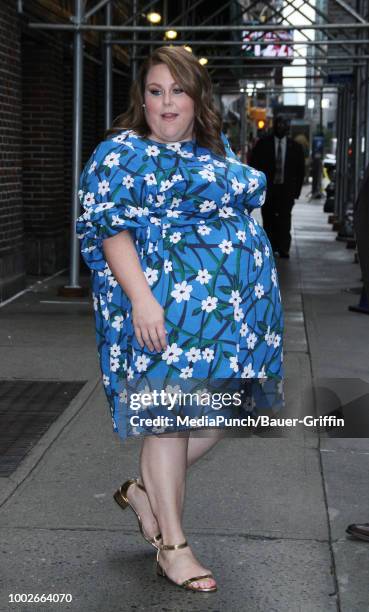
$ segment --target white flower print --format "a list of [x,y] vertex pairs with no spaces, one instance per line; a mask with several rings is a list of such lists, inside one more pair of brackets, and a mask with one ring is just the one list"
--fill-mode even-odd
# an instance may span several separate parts
[[109,181],[105,180],[104,180],[98,183],[98,193],[103,196],[105,196],[106,193],[110,191],[110,186]]
[[117,215],[112,215],[112,226],[124,225],[125,223],[126,222]]
[[268,245],[265,245],[264,249],[264,253],[266,257],[269,257],[270,255],[270,250]]
[[229,298],[229,303],[231,303],[234,307],[239,306],[239,305],[242,301],[242,297],[240,295],[239,290],[232,290],[230,300]]
[[252,236],[255,236],[257,232],[254,224],[251,220],[248,225],[249,227],[250,233],[251,231]]
[[105,320],[109,320],[110,316],[109,310],[106,306],[102,311],[102,314]]
[[218,167],[226,167],[226,164],[218,160],[214,159],[213,162],[214,165]]
[[181,157],[186,158],[191,158],[193,157],[193,153],[188,151],[180,150],[178,152]]
[[123,325],[123,320],[124,320],[123,316],[118,315],[116,316],[115,316],[113,321],[111,325],[114,328],[118,331],[122,329]]
[[99,301],[96,295],[94,294],[92,295],[93,299],[93,307],[96,312],[98,309],[98,305]]
[[232,245],[232,242],[225,239],[218,245],[221,250],[223,254],[230,254],[234,249]]
[[148,156],[152,156],[155,157],[159,155],[160,151],[160,149],[155,145],[149,145],[145,150],[145,151]]
[[93,161],[88,170],[88,174],[91,174],[96,169],[97,165],[96,159],[95,161]]
[[276,334],[274,340],[273,345],[276,349],[279,345],[280,347],[281,340],[281,336],[278,334]]
[[248,348],[249,349],[253,350],[255,345],[257,341],[257,337],[255,333],[253,332],[251,332],[248,336],[246,340],[247,340],[247,344]]
[[241,230],[238,230],[236,233],[237,238],[243,243],[246,241],[246,235],[245,231]]
[[234,311],[234,317],[235,321],[239,322],[240,321],[244,318],[244,312],[239,308],[235,308]]
[[268,328],[264,338],[268,346],[271,346],[274,342],[275,336],[275,332],[270,333],[270,326],[268,326]]
[[201,309],[204,310],[209,313],[216,309],[218,301],[218,297],[214,297],[208,296],[206,299],[202,300],[201,305]]
[[264,293],[264,288],[262,284],[258,282],[254,289],[255,294],[258,299],[261,299],[265,292]]
[[182,237],[180,232],[174,232],[174,233],[170,235],[169,239],[171,243],[175,244],[177,243],[181,240],[181,236]]
[[235,214],[232,207],[231,207],[224,206],[220,208],[218,213],[220,218],[228,218],[234,216],[235,216]]
[[260,171],[255,169],[256,168],[249,167],[249,170],[252,172],[250,173],[256,176],[260,176],[261,174],[261,172]]
[[174,182],[172,183],[177,182],[183,180],[183,178],[181,174],[176,174],[171,177],[171,180]]
[[277,275],[276,268],[272,268],[271,275],[271,280],[274,286],[277,287]]
[[193,368],[192,368],[188,366],[186,367],[181,369],[181,373],[179,376],[179,377],[184,379],[191,378],[193,373]]
[[[118,283],[114,276],[110,275],[108,278],[109,286],[112,287],[116,287]],[[110,273],[111,273],[110,269],[109,272]]]
[[211,276],[207,269],[200,269],[196,278],[196,281],[201,282],[199,283],[203,285],[206,284],[210,281],[211,277]]
[[258,378],[266,378],[266,376],[265,365],[263,365],[261,370],[258,373]]
[[250,178],[248,186],[247,193],[252,193],[258,188],[259,184],[259,182],[257,178]]
[[95,202],[95,200],[94,193],[88,192],[85,195],[83,205],[86,206],[92,206]]
[[239,195],[243,193],[245,186],[245,184],[240,182],[235,178],[232,178],[232,188],[234,191],[235,195]]
[[256,248],[253,254],[256,267],[261,267],[263,262],[262,256],[261,252],[257,249]]
[[204,225],[200,225],[197,229],[197,232],[202,236],[210,234],[212,230],[208,227]]
[[172,266],[172,262],[169,260],[165,260],[164,263],[164,271],[166,274],[172,271],[173,267]]
[[106,387],[110,385],[110,378],[106,375],[104,373],[103,378],[103,385]]
[[255,377],[255,373],[253,369],[252,368],[252,364],[250,363],[246,366],[245,366],[241,374],[241,378],[251,378]]
[[118,166],[119,162],[120,154],[118,153],[110,152],[105,158],[103,162],[103,165],[108,167],[111,168],[114,166]]
[[149,285],[152,286],[156,281],[157,283],[159,271],[151,268],[149,267],[147,267],[145,271],[144,269],[144,274]]
[[237,356],[231,356],[229,359],[230,363],[230,367],[234,372],[238,372],[239,368]]
[[188,285],[187,281],[182,281],[181,283],[177,283],[174,285],[175,289],[171,291],[171,296],[175,298],[176,302],[179,303],[183,301],[189,301],[191,292],[193,289],[192,285]]
[[160,226],[161,224],[161,222],[159,218],[155,217],[151,216],[153,217],[150,217],[150,223],[156,225],[156,226]]
[[157,183],[156,178],[154,173],[148,173],[144,175],[144,179],[148,186],[156,185]]
[[168,143],[166,146],[167,149],[177,152],[180,152],[181,148],[181,144],[179,142],[175,142],[173,143]]
[[121,403],[125,403],[127,400],[128,394],[126,389],[123,390],[123,391],[119,393],[119,402]]
[[248,329],[248,325],[245,321],[241,326],[240,333],[241,337],[246,337],[246,334],[247,336],[249,330]]
[[156,197],[157,201],[155,204],[155,207],[159,207],[163,204],[165,203],[165,196],[163,195],[158,194]]
[[187,352],[185,353],[185,357],[186,355],[188,361],[191,362],[195,363],[197,361],[201,360],[201,350],[197,348],[193,347],[191,347],[191,349]]
[[113,208],[115,205],[115,203],[113,202],[105,202],[107,203],[102,203],[96,206],[95,210],[96,214],[98,212],[102,212],[109,209]]
[[108,291],[107,296],[107,301],[110,303],[112,301],[113,297],[113,293],[112,291]]
[[172,200],[171,206],[170,207],[172,208],[180,206],[178,205],[183,201],[181,200],[183,199],[179,198],[174,197]]
[[119,144],[122,144],[127,137],[129,135],[125,133],[124,134],[120,134],[111,139],[115,142]]
[[199,172],[200,176],[204,179],[208,180],[208,182],[216,182],[215,172],[207,169],[205,169],[200,171]]
[[130,175],[129,174],[123,177],[122,183],[128,190],[133,187],[134,183],[134,178]]
[[259,206],[261,206],[265,203],[266,195],[266,191],[265,189],[261,195],[260,194],[259,201]]
[[167,346],[166,351],[162,354],[162,358],[165,362],[166,360],[167,365],[170,365],[179,361],[179,357],[183,352],[183,350],[179,347],[178,347],[176,343]]
[[168,210],[167,213],[167,217],[170,218],[174,218],[176,219],[180,217],[178,216],[182,214],[182,211],[176,210]]
[[119,345],[115,343],[110,347],[110,355],[113,357],[118,357],[120,354],[121,356],[121,349]]
[[163,192],[167,190],[173,186],[173,182],[169,180],[164,180],[166,181],[161,181],[160,187],[159,190],[161,192]]
[[229,203],[230,199],[230,195],[229,193],[225,193],[221,198],[221,202],[224,204],[225,204]]
[[128,381],[133,379],[134,377],[134,372],[131,366],[127,369],[127,379]]
[[199,209],[201,213],[206,213],[217,208],[215,203],[213,200],[209,201],[210,200],[205,200],[205,201],[201,203]]
[[140,355],[135,362],[135,365],[138,372],[143,372],[147,370],[148,365],[150,361],[150,358],[144,355]]
[[210,155],[200,155],[202,156],[198,156],[197,159],[202,162],[208,161],[210,159]]
[[111,357],[110,360],[110,368],[112,372],[116,372],[119,368],[119,359],[115,357]]
[[147,197],[146,199],[149,204],[152,204],[154,200],[153,197],[154,196],[150,193]]
[[202,351],[202,358],[209,363],[213,360],[214,360],[215,355],[214,354],[214,350],[207,347]]

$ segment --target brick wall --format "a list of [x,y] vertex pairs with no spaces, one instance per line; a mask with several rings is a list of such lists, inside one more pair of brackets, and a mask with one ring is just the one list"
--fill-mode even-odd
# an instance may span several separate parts
[[23,227],[22,220],[22,182],[21,149],[21,57],[20,31],[16,11],[16,3],[5,0],[0,0],[0,161],[0,301],[4,300],[23,288],[25,284],[24,264],[22,244]]
[[[63,33],[48,33],[27,30],[25,15],[17,15],[17,3],[0,0],[0,231],[0,302],[25,287],[26,273],[38,275],[52,274],[68,265],[72,174],[73,68],[72,35]],[[84,61],[83,144],[83,164],[104,135],[104,88],[103,67],[85,56]],[[114,73],[114,116],[126,108],[129,82],[125,76]],[[100,48],[85,42],[86,54],[99,56]]]

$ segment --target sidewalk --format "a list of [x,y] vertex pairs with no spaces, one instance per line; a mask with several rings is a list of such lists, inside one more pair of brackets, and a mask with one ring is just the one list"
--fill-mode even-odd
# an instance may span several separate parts
[[[91,307],[84,299],[75,304],[57,297],[56,288],[67,280],[59,276],[37,287],[0,310],[0,354],[3,379],[88,381],[79,394],[40,440],[12,476],[0,479],[0,612],[18,611],[71,610],[79,612],[116,612],[153,610],[200,612],[230,612],[237,609],[247,612],[366,612],[369,608],[369,544],[346,540],[345,529],[350,522],[369,522],[369,440],[320,437],[315,430],[302,427],[287,431],[282,438],[261,437],[224,439],[189,472],[185,518],[185,532],[199,557],[212,568],[220,589],[210,594],[187,593],[155,575],[153,550],[142,541],[132,512],[121,513],[111,494],[127,477],[136,475],[139,444],[136,439],[123,443],[113,433],[99,375]],[[357,379],[357,395],[369,392],[368,316],[348,312],[347,305],[358,302],[358,296],[343,292],[344,287],[360,286],[360,270],[346,244],[336,241],[320,201],[301,199],[294,209],[294,237],[291,259],[278,261],[286,321],[285,361],[287,376],[287,413],[292,416],[315,413],[308,391],[313,381],[335,391],[344,403],[352,400],[352,392],[341,388],[336,379]],[[72,593],[73,603],[9,604],[9,593]]]

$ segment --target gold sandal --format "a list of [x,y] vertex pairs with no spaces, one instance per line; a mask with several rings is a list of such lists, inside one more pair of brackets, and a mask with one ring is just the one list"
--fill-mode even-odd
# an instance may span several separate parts
[[169,581],[178,586],[188,590],[202,592],[213,592],[217,590],[217,585],[210,587],[196,587],[192,586],[192,583],[206,578],[211,578],[214,580],[213,574],[209,574],[192,577],[188,579],[181,583],[177,583],[167,576],[164,570],[159,562],[159,556],[160,550],[175,550],[184,548],[188,546],[187,540],[181,543],[173,545],[167,545],[161,544],[158,546],[156,564],[157,574],[161,576],[166,577]]
[[141,517],[135,509],[130,503],[128,499],[127,494],[129,488],[132,484],[136,484],[139,488],[146,492],[144,485],[139,482],[137,478],[133,478],[127,480],[114,494],[113,496],[118,505],[124,510],[128,505],[132,509],[135,514],[137,518],[140,531],[145,540],[152,545],[158,550],[160,545],[159,541],[161,538],[161,533],[159,533],[155,536],[151,538],[144,531]]

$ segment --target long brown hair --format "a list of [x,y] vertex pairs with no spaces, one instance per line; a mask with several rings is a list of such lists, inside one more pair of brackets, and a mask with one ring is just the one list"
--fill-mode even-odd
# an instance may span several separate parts
[[123,129],[133,129],[139,136],[146,137],[150,134],[150,129],[145,117],[143,108],[146,77],[150,68],[158,64],[165,64],[178,84],[194,101],[194,130],[197,143],[201,146],[209,149],[221,156],[225,156],[225,149],[221,137],[222,121],[221,116],[214,104],[212,97],[212,84],[207,71],[191,53],[182,47],[175,47],[163,46],[155,50],[143,63],[140,68],[137,79],[132,83],[130,91],[130,103],[127,111],[120,115],[114,120],[113,125],[107,132],[107,136]]

